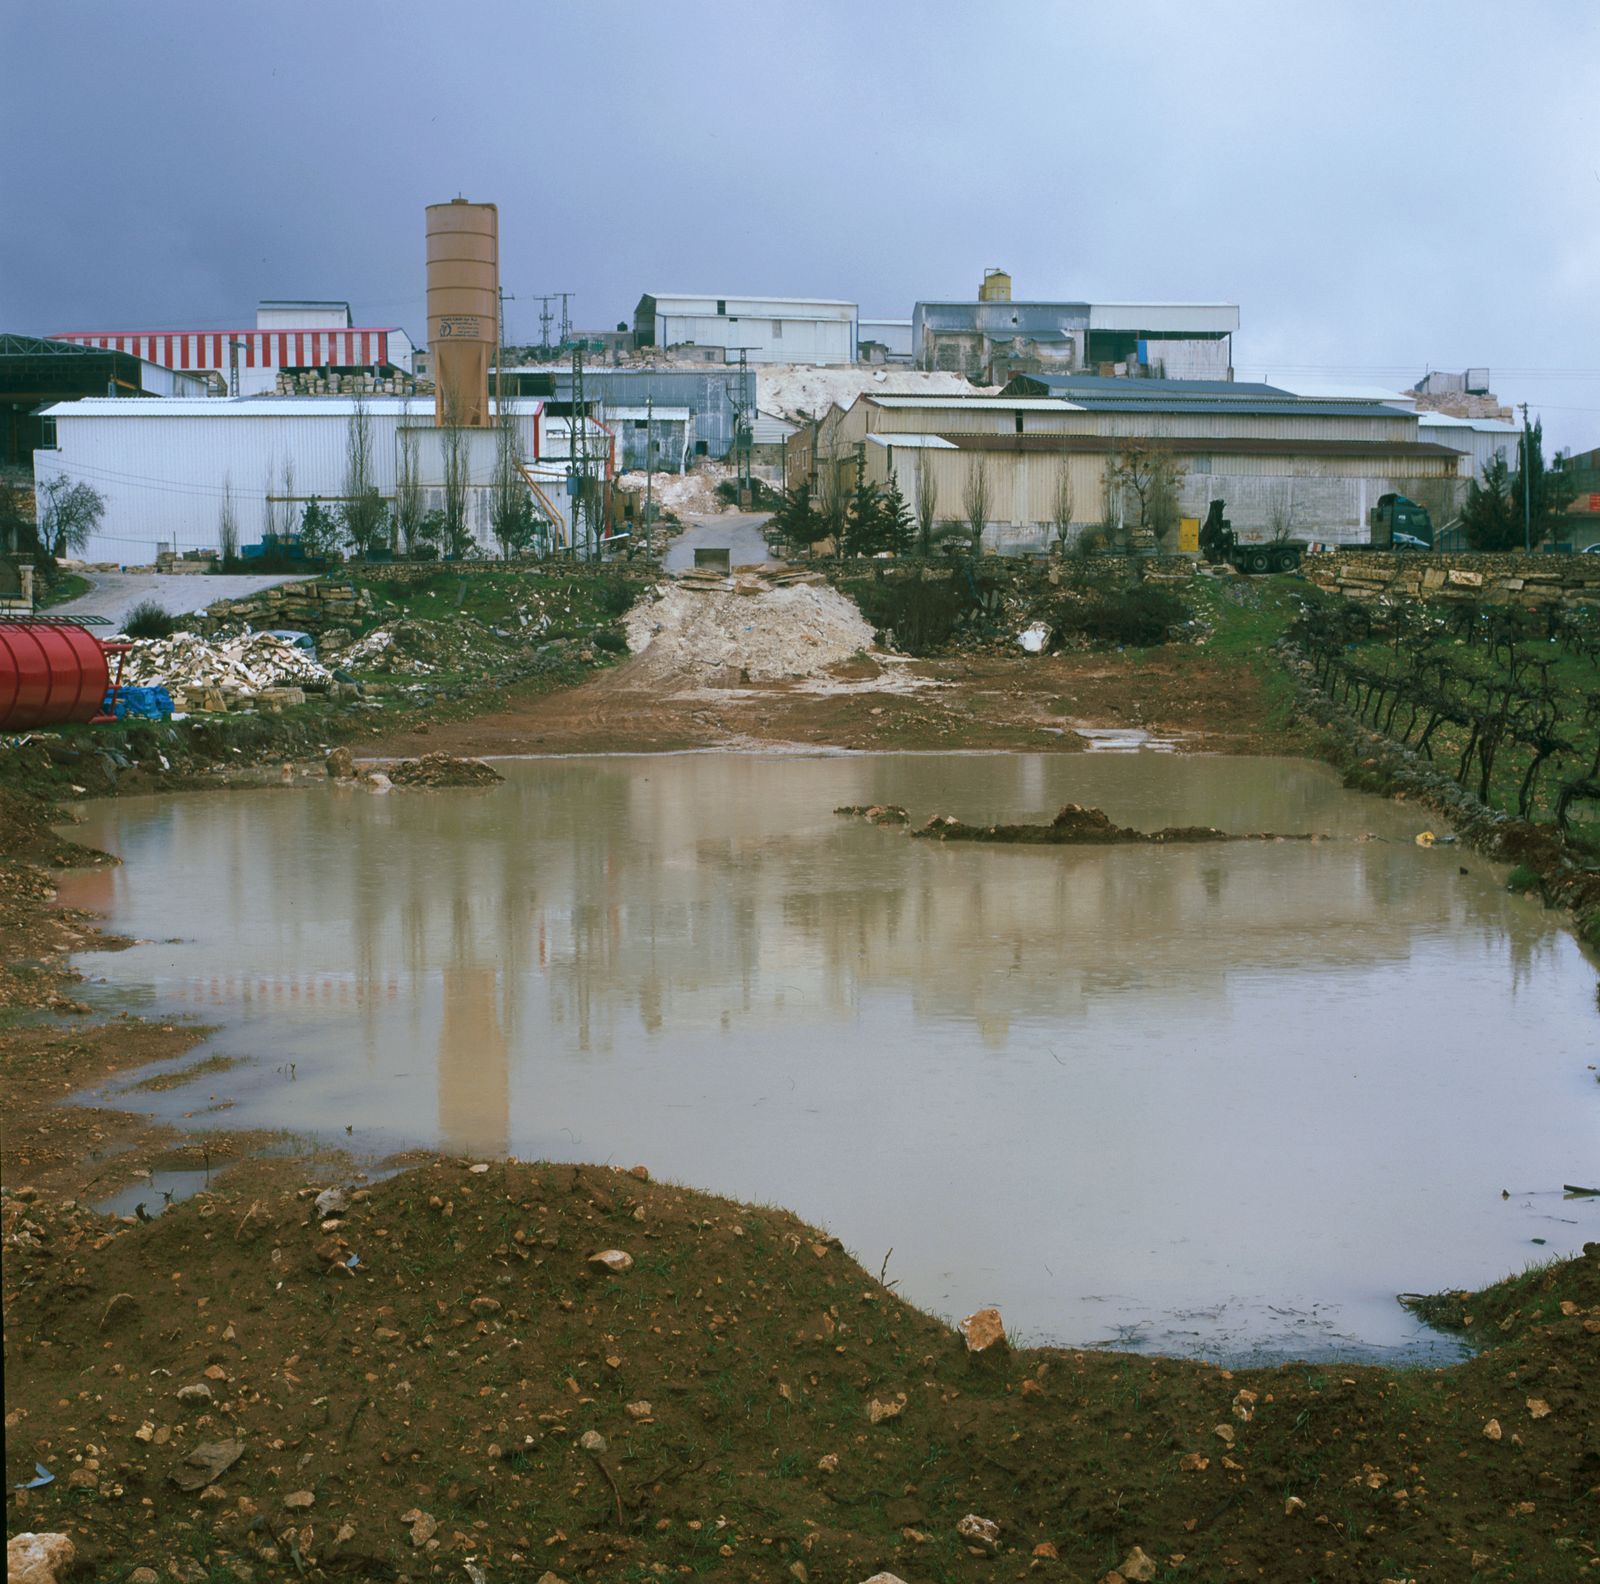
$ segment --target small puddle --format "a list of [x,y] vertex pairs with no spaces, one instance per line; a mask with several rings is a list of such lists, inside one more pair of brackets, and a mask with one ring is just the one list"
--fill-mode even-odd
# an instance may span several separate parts
[[171,1204],[183,1202],[209,1187],[212,1173],[204,1169],[153,1170],[147,1178],[135,1181],[105,1200],[95,1203],[93,1207],[97,1213],[115,1216],[137,1216],[142,1209],[146,1217],[153,1218],[163,1213]]
[[[1600,1238],[1600,1200],[1561,1199],[1561,1184],[1600,1182],[1594,969],[1554,915],[1506,891],[1503,872],[1458,848],[1416,846],[1416,811],[1345,791],[1331,768],[1300,761],[1151,752],[1147,734],[1121,730],[1125,751],[1041,755],[765,753],[501,760],[506,782],[482,793],[350,798],[322,786],[97,803],[76,835],[124,858],[83,881],[134,947],[77,959],[102,994],[137,995],[158,1015],[201,1020],[240,1065],[175,1090],[120,1088],[116,1100],[197,1130],[196,1094],[233,1102],[227,1124],[384,1153],[408,1149],[646,1165],[654,1177],[791,1209],[839,1236],[913,1302],[952,1317],[996,1303],[1015,1337],[1245,1360],[1278,1356],[1437,1359],[1455,1351],[1396,1304],[1397,1293],[1476,1286]],[[892,804],[977,822],[1046,822],[1068,801],[1102,809],[1117,825],[1323,832],[1331,841],[1051,848],[932,843],[834,816],[840,805]],[[108,1202],[153,1214],[204,1175],[169,1172]]]
[[1149,732],[1138,728],[1095,728],[1075,727],[1074,732],[1086,741],[1088,752],[1122,753],[1144,751],[1171,753],[1178,747],[1178,739],[1156,737]]

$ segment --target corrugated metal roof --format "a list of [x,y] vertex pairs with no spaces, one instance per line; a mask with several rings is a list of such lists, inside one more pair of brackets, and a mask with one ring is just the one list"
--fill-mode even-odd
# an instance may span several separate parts
[[[96,397],[58,403],[48,410],[48,416],[155,418],[194,417],[220,418],[285,417],[348,417],[356,408],[356,399],[349,396],[306,396],[302,397],[162,398],[135,400]],[[368,412],[405,412],[418,417],[434,415],[433,395],[407,397],[375,395],[363,399]],[[541,397],[509,398],[510,410],[523,415],[537,414],[545,404]]]
[[1080,410],[1073,403],[1053,397],[953,396],[930,396],[895,394],[873,394],[869,392],[864,397],[870,404],[886,408],[909,408],[1047,411],[1062,412]]
[[866,436],[867,441],[885,448],[906,447],[917,449],[959,449],[953,442],[938,434],[912,433],[893,433],[889,434],[873,433]]
[[1221,403],[1180,398],[1156,402],[1117,398],[1079,396],[1080,410],[1101,413],[1150,413],[1154,415],[1275,416],[1314,418],[1334,418],[1415,419],[1416,415],[1408,410],[1366,403],[1304,401],[1300,400],[1272,401],[1268,400]]
[[1283,388],[1263,383],[1233,381],[1142,378],[1136,379],[1080,374],[1029,373],[1015,375],[1002,390],[1002,396],[1013,387],[1042,386],[1052,395],[1080,392],[1086,396],[1101,393],[1121,395],[1130,399],[1155,400],[1165,396],[1189,395],[1227,401],[1264,397],[1294,399],[1294,393]]
[[1461,427],[1481,432],[1513,434],[1521,434],[1520,425],[1502,420],[1483,418],[1463,418],[1436,412],[1423,411],[1418,414],[1419,424],[1424,427]]
[[664,302],[728,301],[770,303],[778,303],[793,306],[841,307],[856,308],[856,304],[847,300],[800,298],[744,293],[723,292],[666,293],[648,292],[644,294],[656,302],[658,308]]
[[[1221,455],[1402,458],[1433,457],[1457,459],[1461,454],[1453,448],[1430,442],[1337,440],[1201,436],[1156,438],[1160,447],[1183,455]],[[961,450],[1047,454],[1115,452],[1128,444],[1131,437],[1114,435],[978,434],[953,432],[943,435]]]

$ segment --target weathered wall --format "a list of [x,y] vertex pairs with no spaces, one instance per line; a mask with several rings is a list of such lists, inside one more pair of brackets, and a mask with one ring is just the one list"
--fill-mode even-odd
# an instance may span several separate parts
[[1530,606],[1558,602],[1564,605],[1600,604],[1600,557],[1511,554],[1362,552],[1358,554],[1331,552],[1308,555],[1301,560],[1302,573],[1317,586],[1361,600],[1382,596],[1506,603]]

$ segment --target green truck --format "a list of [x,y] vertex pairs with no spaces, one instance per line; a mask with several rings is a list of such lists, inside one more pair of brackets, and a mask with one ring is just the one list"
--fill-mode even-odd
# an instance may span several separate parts
[[[1310,541],[1284,538],[1241,543],[1224,514],[1225,502],[1214,498],[1199,533],[1199,548],[1206,561],[1213,564],[1227,563],[1242,573],[1261,574],[1297,570],[1302,555],[1313,546]],[[1368,513],[1369,543],[1363,546],[1348,545],[1340,549],[1362,549],[1427,551],[1433,547],[1433,532],[1429,510],[1399,493],[1386,493]]]

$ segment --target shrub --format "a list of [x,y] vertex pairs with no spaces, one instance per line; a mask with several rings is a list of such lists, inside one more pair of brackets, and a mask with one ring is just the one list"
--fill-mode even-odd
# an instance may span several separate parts
[[1507,880],[1507,889],[1518,894],[1540,888],[1540,877],[1532,870],[1520,864],[1512,869]]
[[620,617],[632,608],[638,597],[638,586],[624,578],[608,578],[597,582],[594,588],[595,604],[602,613],[613,618]]
[[1172,592],[1145,584],[1104,592],[1083,603],[1072,605],[1063,611],[1059,624],[1064,629],[1081,633],[1092,642],[1139,647],[1155,646],[1165,642],[1173,629],[1190,619],[1190,609]]
[[965,603],[951,580],[927,581],[915,580],[891,582],[865,581],[849,589],[865,617],[882,635],[892,633],[895,644],[905,652],[918,655],[930,654],[948,642]]
[[[777,510],[784,504],[783,494],[760,478],[752,477],[750,481],[751,493],[751,511]],[[716,485],[714,493],[724,504],[738,506],[739,486],[736,479],[723,479]]]
[[127,637],[138,639],[165,639],[178,630],[178,620],[153,599],[146,599],[135,606],[126,619],[123,630]]

